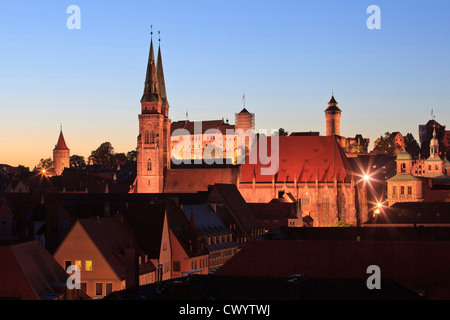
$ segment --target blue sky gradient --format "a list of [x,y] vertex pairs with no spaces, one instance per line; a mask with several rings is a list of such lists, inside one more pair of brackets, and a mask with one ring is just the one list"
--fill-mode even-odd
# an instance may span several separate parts
[[[110,141],[117,152],[126,152],[135,148],[138,131],[138,118],[148,56],[151,23],[154,33],[153,38],[157,46],[157,30],[161,30],[161,44],[171,121],[184,120],[188,111],[190,120],[228,119],[234,124],[234,114],[243,108],[242,96],[245,92],[247,109],[256,114],[256,129],[284,128],[289,131],[318,131],[325,135],[324,111],[333,89],[342,112],[341,135],[352,137],[359,133],[373,141],[387,131],[411,132],[418,140],[418,125],[428,122],[433,108],[437,121],[446,126],[450,117],[448,102],[450,65],[449,60],[450,1],[445,0],[415,1],[354,0],[350,1],[256,1],[252,0],[182,1],[28,1],[5,2],[0,8],[0,163],[34,166],[44,157],[50,157],[57,140],[61,123],[71,154],[86,156],[104,141]],[[381,8],[381,30],[370,30],[366,27],[367,7],[374,4]],[[73,4],[81,8],[81,30],[71,30],[66,27],[67,7]]]

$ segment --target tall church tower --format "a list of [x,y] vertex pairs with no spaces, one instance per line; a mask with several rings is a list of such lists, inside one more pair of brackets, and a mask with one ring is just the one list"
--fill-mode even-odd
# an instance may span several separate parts
[[54,170],[56,175],[61,175],[64,170],[64,168],[69,168],[70,166],[70,150],[67,146],[63,135],[62,128],[61,126],[60,134],[56,145],[54,149],[53,150],[53,164]]
[[326,136],[331,136],[336,135],[340,136],[340,127],[341,111],[338,106],[338,104],[335,99],[333,94],[328,104],[328,108],[325,110],[326,126]]
[[155,61],[153,43],[151,39],[148,63],[143,95],[141,99],[141,112],[138,117],[139,119],[139,135],[137,139],[137,174],[135,184],[135,191],[139,193],[163,193],[164,176],[166,172],[170,167],[170,128],[171,122],[168,116],[169,105],[166,94],[161,54],[160,46],[158,50],[158,60],[156,64]]

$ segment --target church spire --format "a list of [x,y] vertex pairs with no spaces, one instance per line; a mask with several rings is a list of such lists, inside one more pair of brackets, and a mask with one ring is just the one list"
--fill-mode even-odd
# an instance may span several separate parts
[[[160,36],[158,40],[159,44],[157,62],[157,79],[159,87],[159,93],[163,107],[168,107],[168,103],[167,98],[165,84],[163,68],[161,52],[160,39],[161,41]],[[160,35],[160,31],[158,31],[158,35]]]
[[152,36],[154,32],[151,32],[151,39],[149,56],[146,76],[144,88],[144,93],[141,99],[141,102],[149,102],[160,101],[159,89],[157,73],[157,69],[156,67],[154,53]]

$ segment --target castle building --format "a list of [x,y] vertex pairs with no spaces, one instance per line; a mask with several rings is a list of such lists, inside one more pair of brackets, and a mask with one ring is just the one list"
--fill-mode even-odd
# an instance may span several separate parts
[[139,119],[139,134],[137,140],[137,173],[134,188],[138,193],[163,193],[164,174],[170,167],[170,131],[171,121],[168,116],[169,109],[169,105],[166,93],[160,46],[158,49],[158,55],[157,62],[155,62],[153,43],[151,39],[149,56],[143,95],[141,99],[141,112],[138,117]]
[[445,187],[443,188],[438,186],[450,185],[450,178],[448,174],[450,171],[450,162],[444,157],[443,161],[439,155],[439,143],[436,134],[436,128],[433,131],[433,137],[430,142],[430,156],[426,159],[412,159],[411,155],[403,149],[397,156],[396,162],[397,164],[397,174],[391,178],[387,180],[388,190],[387,200],[389,207],[398,202],[412,202],[435,201],[446,201],[450,200],[450,191]]
[[323,112],[325,112],[326,124],[326,136],[333,136],[335,135],[340,136],[340,127],[341,111],[338,106],[338,104],[334,97],[334,95],[333,94],[328,104],[328,108]]
[[361,134],[357,134],[354,138],[341,136],[341,128],[340,124],[341,116],[341,110],[338,106],[338,102],[336,101],[333,94],[331,98],[325,111],[326,127],[326,136],[334,136],[339,144],[347,155],[352,155],[360,153],[368,153],[368,146],[370,142],[370,139],[364,138]]
[[[252,152],[258,153],[258,148],[252,148],[250,155],[244,164],[240,165],[240,174],[238,184],[239,191],[248,203],[267,203],[276,198],[281,198],[287,195],[299,203],[303,218],[312,218],[314,226],[320,227],[333,225],[339,221],[357,226],[361,221],[366,220],[368,212],[367,195],[367,183],[355,174],[344,152],[333,136],[279,136],[279,153],[278,170],[274,175],[263,174],[261,169],[268,167],[258,156],[256,163],[251,163],[248,159],[252,158]],[[267,150],[271,149],[272,137],[267,137]]]
[[64,170],[64,168],[69,168],[70,166],[70,149],[67,147],[62,130],[62,128],[61,128],[59,137],[56,145],[54,149],[53,150],[53,164],[54,172],[57,176],[61,175]]
[[[171,127],[171,148],[172,152],[171,157],[178,160],[203,160],[208,157],[220,159],[220,163],[227,163],[234,164],[243,162],[244,156],[248,154],[250,148],[251,140],[249,136],[244,137],[245,141],[239,141],[239,129],[243,134],[247,133],[249,129],[255,130],[255,116],[244,108],[241,112],[235,114],[235,125],[231,124],[222,118],[221,120],[191,121],[187,120],[172,122]],[[188,139],[189,151],[187,155],[182,147],[173,148],[178,145],[184,143],[184,139]]]

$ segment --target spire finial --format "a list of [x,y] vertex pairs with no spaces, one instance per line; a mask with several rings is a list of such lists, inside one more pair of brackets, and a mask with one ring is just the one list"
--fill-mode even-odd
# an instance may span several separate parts
[[152,38],[153,33],[152,28],[152,24],[150,27],[151,28],[151,32],[150,33]]
[[60,123],[60,131],[62,131],[62,123]]
[[158,29],[158,42],[162,41],[161,40],[160,36],[160,32]]

